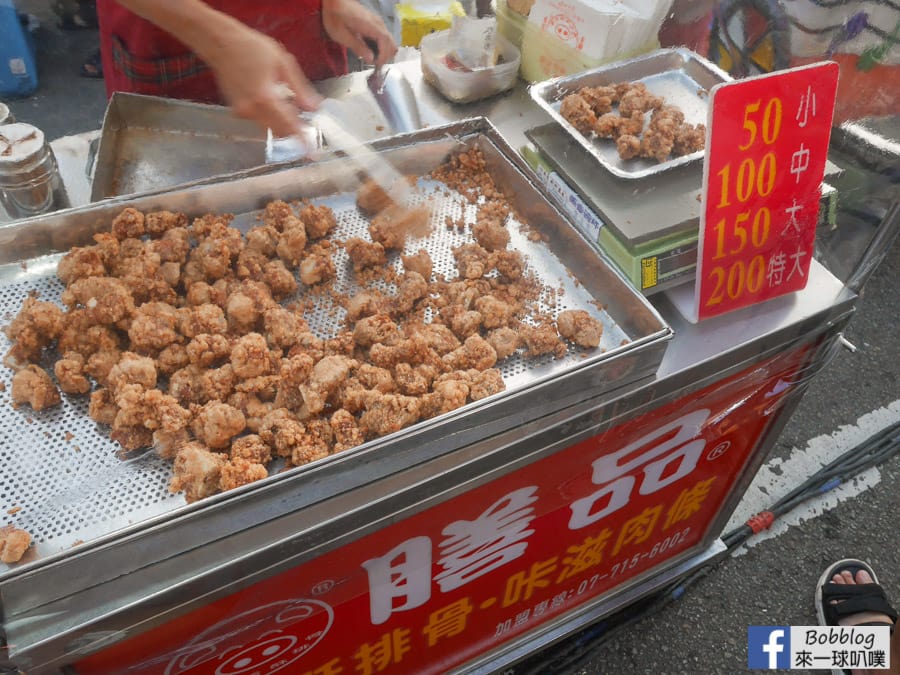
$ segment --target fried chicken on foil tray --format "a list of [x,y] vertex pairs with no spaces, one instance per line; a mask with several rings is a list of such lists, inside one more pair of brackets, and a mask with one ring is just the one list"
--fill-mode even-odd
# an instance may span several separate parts
[[[331,236],[339,222],[329,206],[271,201],[246,235],[232,226],[229,214],[208,214],[191,221],[182,213],[123,210],[93,245],[71,249],[58,264],[58,276],[66,284],[61,307],[29,296],[5,331],[13,344],[4,361],[14,372],[11,401],[40,410],[60,403],[60,393],[90,396],[89,414],[127,451],[152,445],[161,456],[173,460],[172,491],[182,491],[189,502],[264,478],[276,458],[289,467],[306,464],[505,390],[498,364],[514,355],[563,357],[571,344],[592,348],[598,346],[603,325],[583,310],[562,310],[556,319],[539,311],[538,300],[545,288],[519,252],[510,249],[506,223],[512,209],[486,171],[479,149],[455,155],[430,176],[478,208],[469,242],[451,249],[458,273],[453,279],[434,274],[430,254],[416,242],[431,232],[433,216],[427,208],[398,205],[376,184],[368,182],[358,191],[358,209],[369,217],[368,237],[357,236],[341,241]],[[343,327],[325,339],[311,330],[304,313],[325,300],[346,315]],[[336,254],[343,249],[358,291],[349,297],[335,291]],[[58,355],[50,373],[41,365],[49,352]],[[20,538],[7,538],[6,548],[20,549]]]

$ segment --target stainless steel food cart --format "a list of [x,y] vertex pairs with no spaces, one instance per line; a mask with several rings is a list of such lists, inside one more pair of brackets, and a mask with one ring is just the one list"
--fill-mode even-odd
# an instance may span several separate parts
[[[828,362],[857,297],[817,262],[805,291],[696,325],[686,322],[663,296],[650,303],[639,295],[565,219],[517,153],[527,128],[545,120],[521,89],[473,110],[440,102],[411,71],[424,122],[432,125],[483,111],[498,125],[476,120],[381,141],[379,152],[423,168],[464,142],[489,142],[507,161],[501,170],[507,189],[530,195],[522,213],[564,244],[569,270],[599,275],[580,280],[591,289],[608,288],[607,311],[616,316],[628,340],[580,367],[548,368],[504,395],[366,444],[354,450],[191,505],[166,491],[169,467],[149,454],[122,464],[111,451],[107,462],[83,462],[90,449],[78,444],[98,436],[71,405],[56,420],[6,408],[0,419],[3,503],[19,520],[38,510],[47,525],[23,563],[0,567],[0,629],[6,662],[30,673],[272,673],[489,672],[502,667],[647,594],[724,551],[719,532],[817,370]],[[340,188],[347,173],[339,157],[318,164],[284,164],[145,195],[125,196],[0,228],[4,308],[38,285],[48,294],[58,252],[85,241],[125,205],[199,213],[206,209],[251,212],[273,196],[301,197],[306,189]],[[48,481],[43,499],[19,505],[16,490],[23,480]],[[331,84],[349,93],[365,83],[353,76]]]

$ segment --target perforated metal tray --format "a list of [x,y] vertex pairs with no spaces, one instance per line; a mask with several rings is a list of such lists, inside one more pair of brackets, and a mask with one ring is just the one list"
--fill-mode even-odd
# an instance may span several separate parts
[[552,79],[532,86],[529,91],[533,99],[594,159],[606,170],[618,178],[637,179],[655,176],[679,167],[699,162],[705,154],[703,150],[662,162],[641,158],[624,160],[619,156],[615,142],[611,139],[586,136],[572,126],[559,112],[562,98],[583,88],[623,82],[643,82],[652,94],[664,97],[666,103],[680,107],[688,124],[706,123],[710,88],[718,84],[732,79],[727,73],[699,55],[685,48],[659,50],[631,59],[606,65],[569,76]]
[[[520,162],[485,120],[424,132],[418,140],[404,137],[405,145],[381,150],[402,172],[424,175],[444,161],[451,152],[474,143],[482,148],[495,181],[507,191],[522,217],[546,235],[547,243],[532,243],[514,223],[509,225],[513,247],[524,253],[530,267],[551,290],[541,298],[541,310],[553,312],[568,308],[585,308],[604,323],[603,343],[597,350],[573,350],[561,360],[510,358],[500,364],[507,391],[349,451],[285,472],[300,479],[307,470],[329,462],[351,463],[389,445],[393,435],[417,442],[423,460],[515,423],[516,415],[538,416],[635,381],[656,371],[671,332],[651,306],[608,266],[550,204],[521,169]],[[0,519],[31,531],[36,543],[23,562],[13,567],[0,566],[0,578],[34,564],[67,554],[76,546],[109,541],[117,535],[185,511],[215,507],[217,497],[186,506],[182,496],[169,494],[170,465],[149,451],[123,462],[107,431],[88,418],[86,397],[64,397],[61,405],[40,413],[10,406],[11,372],[2,368],[0,378],[7,390],[0,393]],[[355,208],[353,188],[357,182],[353,166],[344,158],[312,165],[278,169],[267,175],[238,175],[213,184],[126,200],[113,200],[0,229],[0,293],[0,324],[8,323],[29,293],[38,293],[42,299],[58,302],[63,287],[54,274],[60,253],[34,257],[34,252],[62,249],[87,241],[93,231],[106,229],[112,217],[127,204],[143,210],[165,208],[197,215],[212,211],[233,213],[235,226],[246,231],[268,200],[309,198],[333,208],[339,223],[334,239],[367,235],[367,221]],[[417,200],[431,203],[435,225],[428,239],[410,239],[407,251],[425,247],[433,257],[435,273],[457,276],[451,249],[472,236],[443,226],[445,216],[474,222],[475,207],[432,180],[420,179]],[[342,328],[344,313],[323,296],[306,316],[313,331],[325,339]],[[356,285],[342,248],[335,253],[339,292],[353,293]],[[566,393],[545,398],[540,390],[572,374],[585,375],[562,386]],[[265,481],[234,491],[249,500]],[[0,333],[0,352],[5,353],[10,342]],[[399,257],[395,253],[390,262],[399,268]],[[285,473],[268,480],[284,480]],[[21,253],[19,262],[8,259]]]

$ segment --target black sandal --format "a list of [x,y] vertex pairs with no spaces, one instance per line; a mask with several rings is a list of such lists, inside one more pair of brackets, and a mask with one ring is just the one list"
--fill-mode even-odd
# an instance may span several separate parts
[[[816,586],[815,599],[817,617],[820,626],[837,626],[841,620],[862,612],[873,612],[887,615],[892,622],[876,621],[853,624],[859,626],[889,626],[892,635],[895,630],[898,614],[889,602],[883,588],[878,582],[875,572],[866,562],[854,559],[845,559],[835,563],[823,572]],[[865,570],[873,578],[873,583],[865,584],[838,584],[831,581],[833,576],[845,571],[851,572],[855,580],[857,572]],[[834,673],[845,673],[849,675],[850,671],[834,669]]]
[[86,78],[99,79],[103,79],[103,72],[101,52],[98,48],[82,65],[80,71],[80,76]]

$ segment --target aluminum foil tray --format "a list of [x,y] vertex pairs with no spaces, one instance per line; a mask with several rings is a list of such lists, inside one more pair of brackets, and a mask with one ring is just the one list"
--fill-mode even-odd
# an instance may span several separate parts
[[602,166],[618,178],[635,179],[652,177],[682,166],[699,162],[704,155],[703,150],[662,162],[641,158],[623,160],[619,155],[613,139],[584,136],[559,113],[562,98],[583,88],[622,82],[643,82],[651,93],[664,97],[667,104],[678,106],[684,114],[686,124],[707,123],[709,91],[715,85],[732,79],[728,74],[704,58],[685,48],[658,50],[642,56],[532,85],[530,91],[532,98]]
[[[286,472],[227,494],[244,492],[248,499],[261,484],[291,476],[301,479],[304,473],[328,462],[378,461],[386,446],[404,447],[391,439],[402,436],[425,458],[467,442],[460,429],[469,429],[474,439],[494,432],[491,424],[517,425],[515,415],[535,416],[575,398],[586,399],[655,373],[671,331],[653,309],[604,261],[558,213],[512,158],[514,154],[495,132],[462,134],[465,124],[453,136],[444,131],[417,132],[426,139],[381,152],[403,172],[424,176],[455,150],[476,142],[482,149],[496,182],[508,191],[521,215],[548,237],[547,243],[529,241],[516,224],[508,223],[513,247],[524,253],[530,266],[550,289],[541,300],[542,311],[583,308],[604,322],[602,346],[595,350],[572,349],[564,359],[511,357],[499,364],[507,388],[505,392],[350,450]],[[192,509],[214,507],[217,496],[191,505],[167,490],[172,466],[147,449],[124,459],[117,444],[87,416],[88,398],[63,395],[62,405],[40,412],[10,406],[11,372],[2,367],[0,403],[0,525],[7,521],[32,533],[35,544],[18,566],[0,566],[0,580],[34,563],[66,555],[80,545],[104,541]],[[8,323],[29,293],[58,303],[63,287],[54,274],[61,253],[47,253],[90,241],[91,232],[107,229],[112,217],[127,204],[143,210],[166,208],[193,216],[212,211],[234,213],[234,225],[246,232],[268,200],[309,198],[334,209],[339,225],[332,238],[367,237],[368,220],[355,208],[356,171],[345,157],[315,164],[275,170],[271,174],[238,176],[215,183],[133,199],[108,200],[91,206],[0,228],[0,277],[0,324]],[[472,236],[444,226],[445,216],[474,223],[475,207],[439,183],[422,177],[414,200],[430,202],[435,225],[429,238],[408,240],[408,253],[424,246],[433,257],[435,274],[457,276],[451,249]],[[306,316],[312,330],[324,339],[343,328],[344,311],[323,296]],[[334,255],[339,292],[353,293],[357,287],[343,248]],[[585,375],[580,382],[570,382],[545,401],[541,390],[575,372]],[[9,350],[9,340],[0,332],[0,354]],[[400,268],[399,256],[393,253],[389,263]]]

